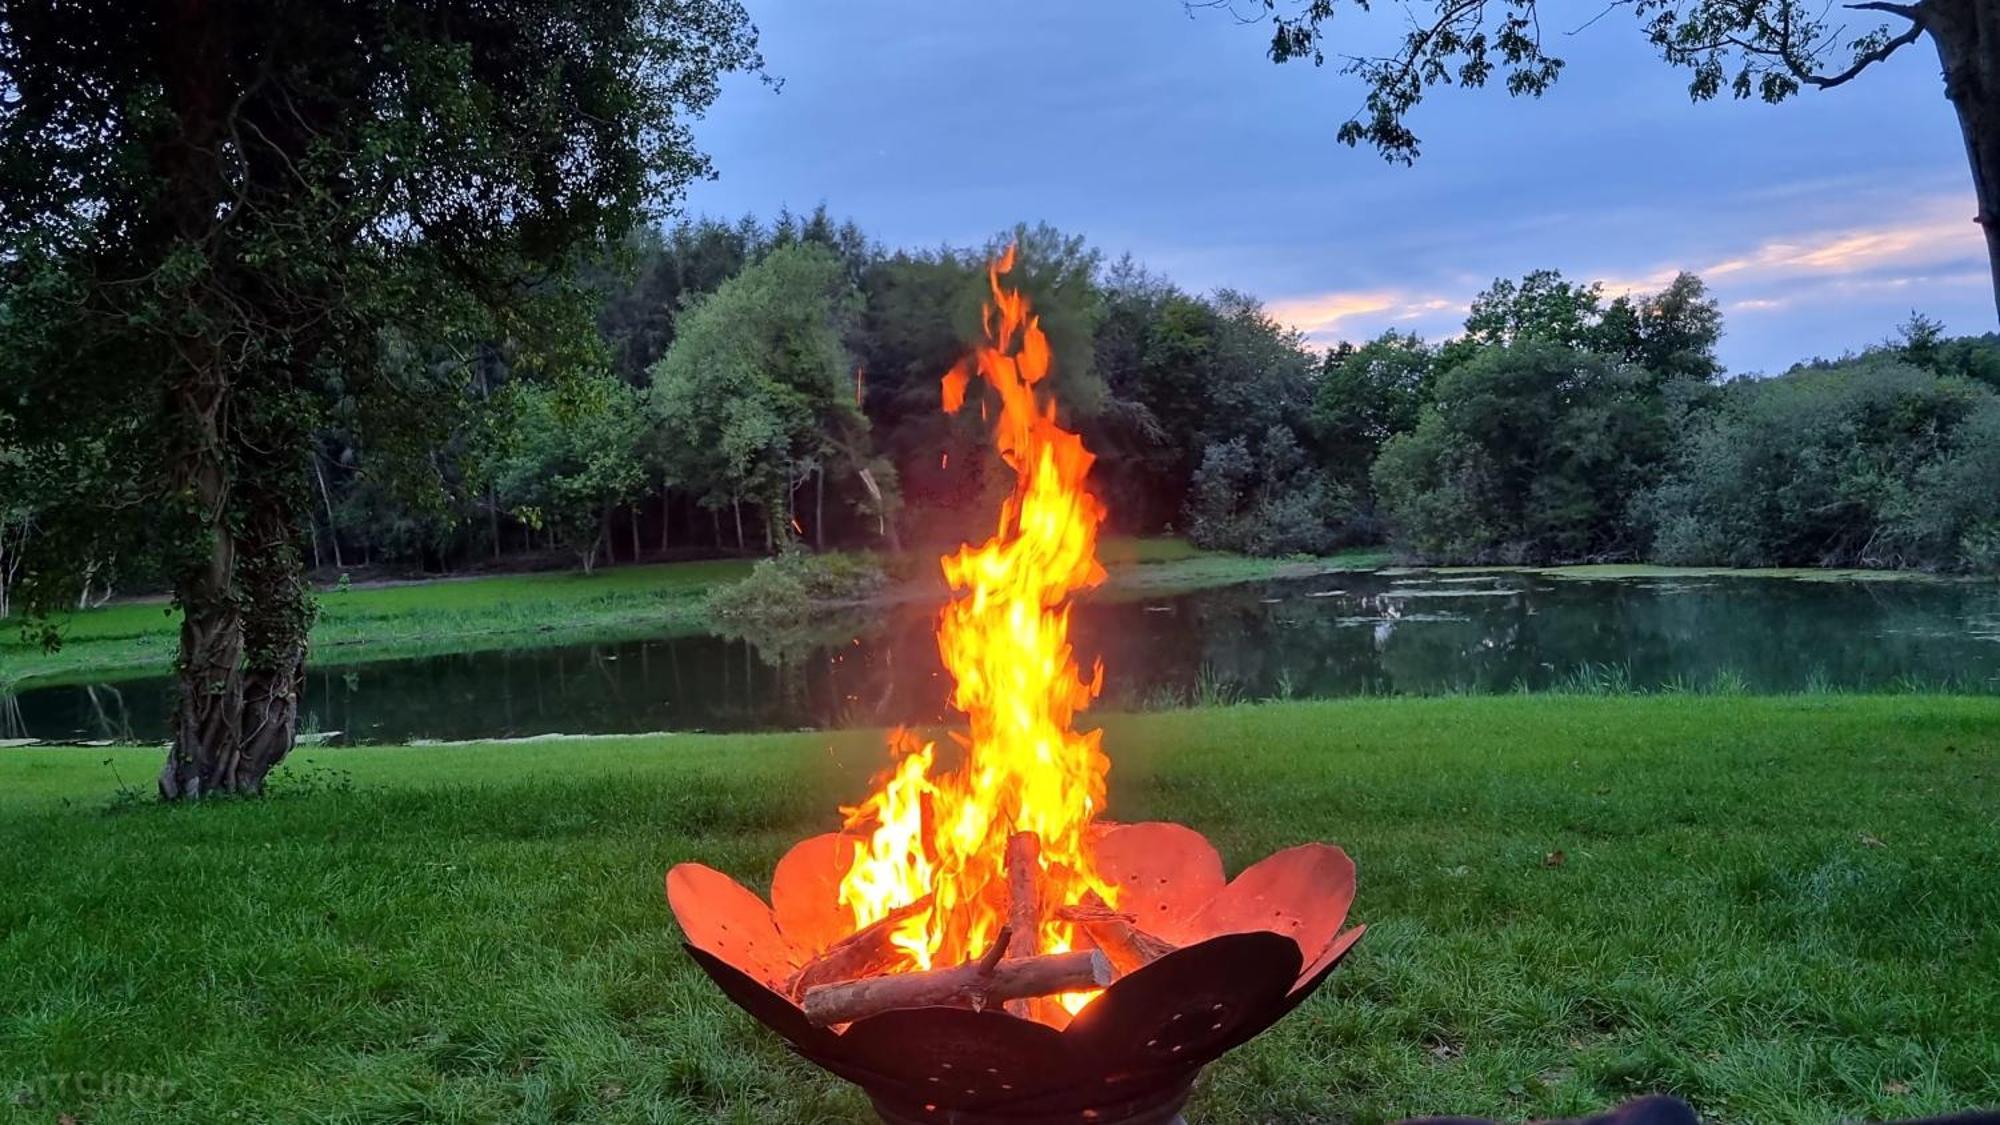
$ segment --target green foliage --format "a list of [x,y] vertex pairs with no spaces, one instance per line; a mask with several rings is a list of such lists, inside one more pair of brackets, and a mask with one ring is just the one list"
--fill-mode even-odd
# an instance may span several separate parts
[[1914,311],[1908,321],[1898,327],[1896,338],[1886,349],[1907,364],[1940,375],[1954,376],[1974,381],[2000,392],[2000,335],[1989,333],[1975,337],[1946,337],[1941,322]]
[[476,357],[503,340],[510,362],[530,371],[577,370],[596,348],[576,270],[584,253],[618,236],[708,167],[692,147],[687,122],[715,99],[721,73],[755,64],[754,34],[737,0],[587,4],[546,0],[496,7],[278,1],[254,4],[9,5],[0,27],[0,294],[9,344],[0,354],[0,413],[14,418],[3,441],[58,478],[92,481],[39,513],[20,590],[44,616],[85,595],[106,561],[143,553],[168,576],[183,618],[174,742],[159,787],[169,799],[261,790],[264,775],[292,746],[312,605],[304,576],[309,506],[319,467],[319,429],[340,422],[371,433],[383,464],[415,464],[452,434]]
[[[734,0],[663,6],[645,0],[594,7],[552,2],[437,21],[417,7],[273,3],[224,12],[116,4],[79,18],[32,6],[8,11],[1,65],[13,96],[0,105],[0,224],[10,325],[4,384],[34,406],[25,439],[47,458],[73,457],[86,420],[117,450],[106,486],[77,497],[78,519],[52,519],[34,563],[37,604],[56,609],[81,585],[79,568],[143,547],[198,564],[216,531],[174,475],[188,451],[214,442],[231,480],[301,502],[302,443],[339,398],[354,400],[380,447],[402,430],[431,445],[461,400],[463,366],[437,361],[497,338],[516,340],[521,363],[545,365],[576,347],[580,302],[563,284],[519,285],[569,263],[574,247],[616,235],[707,167],[688,141],[686,119],[714,99],[719,73],[754,62],[754,38]],[[178,410],[204,378],[230,387],[229,431],[211,435]],[[190,374],[228,355],[229,376]],[[147,285],[99,284],[98,278],[147,279]]]
[[855,364],[844,340],[861,298],[838,258],[821,246],[801,243],[778,248],[684,312],[673,346],[652,370],[652,393],[668,476],[712,510],[753,500],[764,513],[766,539],[789,540],[793,494],[806,477],[835,465],[855,474],[869,463],[868,424],[856,401]]
[[501,400],[502,431],[495,469],[497,492],[517,517],[532,527],[547,531],[578,556],[585,573],[590,574],[604,541],[611,511],[637,496],[646,480],[641,448],[649,426],[641,394],[611,375],[585,375],[548,384],[519,383],[509,387]]
[[815,554],[789,549],[776,556],[759,560],[748,576],[714,589],[708,597],[709,614],[727,624],[794,624],[809,621],[829,609],[860,604],[880,594],[889,580],[879,561],[869,555],[843,552]]
[[1242,436],[1208,446],[1194,480],[1188,508],[1188,535],[1197,546],[1261,556],[1327,553],[1339,546],[1355,515],[1352,495],[1324,471],[1313,465],[1289,427],[1272,425],[1253,451]]
[[1663,407],[1643,373],[1561,345],[1532,340],[1485,350],[1439,377],[1435,400],[1414,431],[1390,439],[1373,471],[1380,502],[1401,546],[1426,558],[1505,563],[1628,558],[1641,550],[1624,517],[1633,499],[1658,479],[1666,452]]
[[1646,371],[1654,381],[1663,383],[1678,380],[1707,382],[1722,372],[1714,352],[1721,335],[1721,309],[1698,276],[1683,271],[1661,292],[1636,299],[1626,295],[1616,298],[1605,310],[1597,326],[1596,349]]
[[[1415,430],[1425,405],[1432,399],[1440,352],[1417,337],[1393,329],[1358,347],[1342,344],[1328,352],[1313,396],[1312,425],[1332,478],[1373,508],[1369,474],[1383,447],[1392,437]],[[1372,510],[1360,513],[1367,521],[1361,534],[1376,537]]]
[[1543,269],[1530,272],[1517,282],[1501,277],[1472,301],[1464,327],[1466,341],[1473,346],[1502,346],[1531,341],[1581,350],[1599,351],[1597,331],[1604,312],[1600,283],[1584,285],[1567,282],[1558,270]]
[[1758,566],[1899,566],[1982,571],[1992,567],[1995,533],[2000,527],[2000,396],[1958,378],[1938,377],[1880,354],[1768,380],[1734,382],[1685,417],[1675,447],[1672,470],[1643,505],[1655,539],[1654,555],[1662,562]]
[[[1557,82],[1566,61],[1546,49],[1556,39],[1543,36],[1539,0],[1518,0],[1496,7],[1443,0],[1409,13],[1408,24],[1386,52],[1330,47],[1324,38],[1342,4],[1337,0],[1308,0],[1293,5],[1264,0],[1261,7],[1274,23],[1268,55],[1278,63],[1304,59],[1323,66],[1330,52],[1342,61],[1341,72],[1359,77],[1367,90],[1362,110],[1339,125],[1337,138],[1349,146],[1367,143],[1392,162],[1408,164],[1420,154],[1419,138],[1406,121],[1432,87],[1482,88],[1497,77],[1509,95],[1539,97]],[[1698,102],[1724,94],[1777,104],[1807,85],[1826,89],[1844,84],[1930,30],[1954,54],[1968,50],[1978,34],[1970,18],[1924,19],[1931,9],[1899,4],[1866,5],[1892,19],[1865,29],[1849,28],[1827,9],[1798,0],[1696,0],[1682,4],[1640,3],[1630,9],[1642,32],[1667,63],[1690,70],[1689,94]],[[1367,0],[1353,0],[1357,12],[1369,11]],[[1220,0],[1204,0],[1197,6],[1224,7]]]
[[1462,336],[1444,347],[1441,362],[1448,367],[1464,361],[1482,348],[1534,341],[1590,352],[1634,366],[1661,383],[1679,379],[1709,381],[1721,371],[1713,353],[1721,334],[1720,308],[1697,275],[1682,272],[1661,292],[1638,298],[1625,294],[1605,304],[1600,284],[1579,285],[1565,281],[1558,270],[1536,270],[1516,282],[1499,278],[1473,301]]
[[[1108,279],[1105,327],[1098,354],[1109,391],[1103,411],[1084,429],[1086,440],[1120,458],[1105,470],[1113,519],[1126,512],[1148,530],[1193,512],[1195,478],[1210,450],[1237,440],[1247,447],[1262,443],[1276,427],[1293,437],[1308,430],[1313,378],[1319,363],[1298,334],[1273,320],[1253,297],[1226,290],[1201,299],[1185,295],[1124,261]],[[1216,513],[1212,487],[1208,511]]]

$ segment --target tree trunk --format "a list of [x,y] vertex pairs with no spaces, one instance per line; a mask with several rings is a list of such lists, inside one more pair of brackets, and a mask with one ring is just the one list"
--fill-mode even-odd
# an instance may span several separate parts
[[824,528],[825,470],[822,464],[817,468],[816,477],[814,544],[816,550],[825,550]]
[[[1974,220],[1982,227],[1988,254],[1996,313],[2000,316],[2000,6],[1960,1],[1942,3],[1932,0],[1923,5],[1923,23],[1938,53],[1947,97],[1956,113],[1966,149],[1978,211]],[[1982,49],[1982,42],[1991,40],[1993,46]],[[1991,13],[1981,12],[1986,6],[1996,9]]]
[[297,545],[297,517],[284,495],[284,482],[277,482],[270,488],[257,488],[250,494],[241,575],[246,612],[244,625],[245,659],[242,734],[236,752],[211,789],[254,794],[263,791],[266,777],[296,746],[309,636],[315,609]]
[[11,616],[11,592],[22,563],[21,556],[25,549],[30,527],[29,519],[25,516],[14,524],[15,530],[11,529],[4,513],[0,513],[0,620]]
[[176,444],[169,483],[177,502],[168,512],[177,537],[191,548],[175,567],[174,592],[183,614],[177,661],[178,690],[171,748],[157,783],[163,799],[198,798],[209,790],[216,762],[234,754],[241,734],[243,633],[236,588],[237,545],[230,517],[233,481],[225,428],[231,413],[231,382],[220,340],[228,335],[228,310],[217,305],[208,284],[221,266],[204,252],[226,189],[220,163],[223,117],[229,110],[224,52],[226,13],[217,5],[187,3],[164,6],[154,36],[165,103],[175,125],[149,155],[165,181],[153,215],[170,248],[195,255],[201,266],[182,281],[178,298],[185,308],[171,341],[177,371],[163,404]]
[[636,499],[628,509],[631,544],[631,561],[635,563],[639,561],[642,553],[640,521],[640,504]]
[[669,551],[671,546],[670,531],[672,514],[671,495],[671,490],[663,487],[661,493],[661,503],[660,507],[661,519],[659,541],[659,550],[663,558]]
[[741,503],[740,498],[732,501],[732,505],[737,546],[739,554],[747,551],[742,519]]
[[336,567],[344,569],[339,543],[339,533],[333,504],[316,449],[313,454],[313,468],[328,519],[330,547]]
[[177,662],[178,689],[171,746],[157,786],[163,799],[201,798],[230,776],[229,764],[240,741],[244,688],[241,666],[244,639],[241,610],[236,598],[237,544],[227,516],[232,482],[222,454],[219,418],[226,398],[226,383],[215,362],[199,364],[185,376],[174,406],[191,442],[175,471],[178,485],[191,502],[208,550],[177,577],[174,589],[183,614]]

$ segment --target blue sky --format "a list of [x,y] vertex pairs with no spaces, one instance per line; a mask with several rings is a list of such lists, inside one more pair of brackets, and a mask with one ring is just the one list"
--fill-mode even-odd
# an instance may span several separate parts
[[[1616,291],[1655,289],[1682,267],[1702,273],[1726,309],[1722,357],[1734,372],[1779,370],[1798,357],[1836,354],[1883,338],[1916,307],[1958,332],[1988,331],[1995,319],[1962,146],[1927,42],[1919,42],[1849,85],[1782,104],[1688,101],[1684,73],[1659,63],[1628,16],[1617,10],[1577,32],[1596,5],[1544,9],[1545,30],[1569,64],[1556,88],[1541,101],[1510,99],[1500,89],[1435,91],[1412,119],[1425,151],[1411,169],[1335,143],[1333,133],[1363,95],[1355,79],[1300,63],[1274,66],[1263,56],[1267,31],[1171,0],[1027,0],[985,5],[912,0],[749,0],[779,90],[739,77],[695,133],[720,175],[690,190],[686,210],[729,217],[823,204],[892,246],[974,245],[1018,221],[1047,221],[1116,254],[1128,252],[1189,290],[1245,289],[1318,342],[1368,337],[1392,325],[1439,337],[1455,331],[1467,300],[1494,278],[1549,266]],[[1403,19],[1400,8],[1380,4],[1372,15],[1344,8],[1334,34],[1377,46]]]

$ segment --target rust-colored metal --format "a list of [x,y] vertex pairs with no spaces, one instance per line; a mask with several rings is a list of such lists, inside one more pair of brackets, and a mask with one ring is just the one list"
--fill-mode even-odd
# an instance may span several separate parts
[[773,874],[771,894],[773,916],[780,931],[810,957],[816,956],[851,934],[851,919],[837,908],[838,885],[851,863],[858,840],[840,833],[826,833],[800,841],[781,859]]
[[1061,1029],[1001,1011],[951,1007],[903,1008],[866,1016],[844,1027],[816,1028],[784,990],[796,972],[849,934],[851,914],[837,902],[839,877],[853,853],[851,838],[833,834],[803,840],[778,864],[770,907],[722,873],[691,863],[668,873],[667,894],[691,954],[729,998],[784,1039],[802,1056],[862,1088],[889,1125],[1025,1125],[1061,1122],[1098,1125],[1163,1125],[1176,1120],[1202,1067],[1265,1029],[1312,994],[1359,939],[1364,927],[1341,930],[1355,890],[1354,865],[1336,846],[1310,843],[1269,856],[1226,883],[1217,853],[1200,834],[1176,824],[1109,825],[1094,841],[1099,870],[1120,889],[1116,910],[1178,948],[1120,977]]
[[1146,822],[1111,826],[1096,842],[1094,855],[1100,871],[1119,886],[1118,909],[1134,916],[1135,925],[1178,946],[1186,946],[1201,935],[1190,925],[1196,912],[1224,889],[1226,881],[1220,856],[1201,834],[1182,825],[1161,822]]

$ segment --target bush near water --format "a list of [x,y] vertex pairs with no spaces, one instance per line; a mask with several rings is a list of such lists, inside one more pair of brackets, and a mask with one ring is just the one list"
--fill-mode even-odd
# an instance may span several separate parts
[[791,550],[757,562],[748,577],[716,588],[708,596],[707,604],[710,617],[726,625],[796,625],[816,611],[862,603],[882,593],[890,580],[878,559],[855,553],[810,554],[799,550]]

